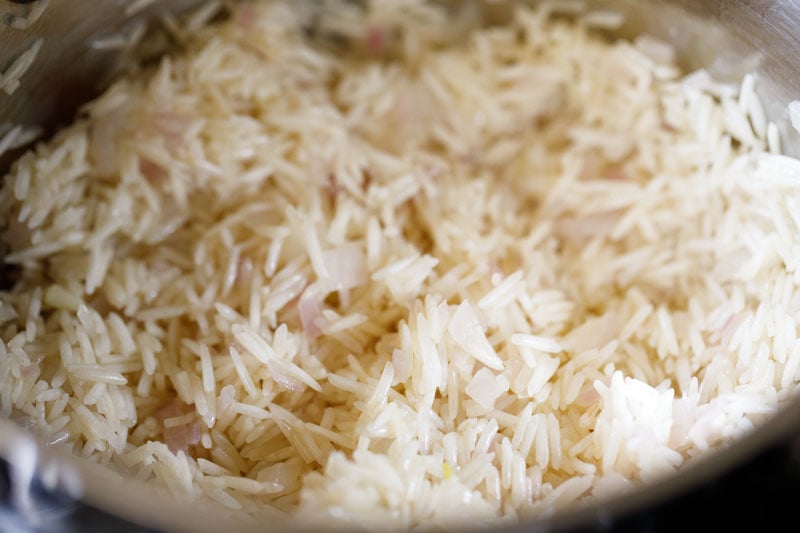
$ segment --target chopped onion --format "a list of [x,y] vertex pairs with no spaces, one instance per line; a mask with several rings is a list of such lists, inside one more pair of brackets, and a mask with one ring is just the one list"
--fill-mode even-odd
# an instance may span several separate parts
[[486,409],[491,409],[499,396],[509,389],[509,384],[507,378],[503,375],[497,376],[485,367],[476,373],[466,387],[464,392]]
[[34,379],[39,376],[40,369],[38,363],[32,363],[21,368],[20,374],[23,379],[30,380]]
[[254,30],[257,16],[254,6],[252,2],[240,2],[235,5],[233,19],[238,26],[247,32]]
[[366,263],[366,259],[360,245],[353,243],[348,243],[323,252],[323,260],[326,266],[333,289],[340,290],[346,290],[363,285],[367,282],[368,278]]
[[723,325],[719,333],[723,343],[727,345],[731,340],[734,334],[746,317],[746,313],[732,313]]
[[469,303],[465,300],[457,308],[448,327],[448,332],[455,342],[467,353],[490,368],[500,370],[504,368],[503,363],[487,339],[477,316]]
[[139,164],[139,168],[143,177],[152,183],[158,183],[163,181],[167,176],[166,171],[159,165],[147,159],[141,158]]
[[307,287],[301,295],[297,304],[298,312],[303,328],[308,335],[313,338],[319,336],[322,331],[318,323],[322,316],[321,311],[323,297],[317,285],[313,284]]
[[605,180],[616,181],[629,181],[630,177],[624,170],[615,166],[607,168],[604,175]]
[[365,256],[360,246],[354,243],[348,243],[323,252],[322,255],[328,277],[310,285],[305,289],[298,300],[298,312],[302,326],[306,333],[314,339],[322,333],[322,312],[323,302],[329,293],[335,290],[344,291],[366,284],[368,277]]
[[599,234],[611,232],[621,216],[618,211],[607,212],[597,213],[581,216],[570,216],[564,217],[558,220],[555,227],[555,231],[560,237],[565,239],[580,240],[591,238]]
[[152,124],[154,129],[164,138],[166,147],[173,151],[182,146],[184,142],[185,131],[194,124],[192,119],[170,112],[163,112],[152,117]]
[[186,417],[186,422],[179,425],[166,425],[164,421],[168,419],[173,420],[194,413],[194,408],[177,400],[173,400],[157,411],[155,415],[163,434],[165,443],[174,454],[181,450],[186,452],[189,446],[196,445],[200,440],[200,426],[197,417]]
[[600,399],[600,395],[595,388],[591,383],[584,386],[579,393],[575,400],[575,404],[579,406],[584,408],[589,407],[596,404]]
[[257,476],[257,480],[262,483],[268,484],[266,492],[273,492],[278,493],[291,491],[298,485],[301,469],[301,462],[296,459],[290,459],[283,462],[274,464],[265,468],[258,472]]
[[370,28],[367,32],[365,40],[368,51],[379,56],[385,49],[387,44],[387,29],[381,26],[375,26]]

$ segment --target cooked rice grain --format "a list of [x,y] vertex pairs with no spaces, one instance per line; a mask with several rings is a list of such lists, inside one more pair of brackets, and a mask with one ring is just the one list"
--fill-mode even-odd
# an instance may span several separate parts
[[[747,76],[739,88],[715,82],[704,70],[680,77],[671,46],[648,36],[610,43],[597,32],[623,23],[614,12],[587,11],[585,2],[547,2],[535,9],[519,7],[508,27],[478,27],[477,12],[447,13],[429,2],[372,2],[366,12],[350,1],[328,6],[276,1],[236,3],[227,22],[209,25],[222,3],[204,3],[185,24],[164,21],[187,48],[139,77],[119,80],[72,125],[16,162],[0,190],[5,262],[23,270],[13,287],[0,295],[0,412],[33,427],[45,440],[191,498],[207,497],[236,512],[274,519],[276,509],[309,523],[420,528],[510,523],[603,499],[675,471],[689,459],[743,437],[792,396],[799,379],[800,163],[781,154],[778,126],[767,121],[757,95],[758,78]],[[5,71],[0,84],[10,93],[41,42]],[[17,143],[22,129],[8,127],[0,137],[0,151]],[[151,4],[143,0],[127,4],[131,13]]]

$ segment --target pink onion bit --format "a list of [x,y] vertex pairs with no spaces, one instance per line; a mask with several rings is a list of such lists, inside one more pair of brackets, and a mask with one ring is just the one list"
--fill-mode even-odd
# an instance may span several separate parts
[[181,426],[166,427],[164,423],[166,419],[178,417],[190,413],[194,412],[194,408],[178,400],[172,400],[157,411],[155,415],[164,436],[164,440],[171,452],[176,453],[180,450],[187,452],[189,447],[197,444],[200,440],[200,428],[199,421],[195,418],[190,422]]
[[367,49],[371,54],[378,55],[382,54],[385,51],[388,39],[387,38],[387,29],[381,26],[372,26],[367,32],[365,40]]
[[631,179],[627,173],[621,169],[617,167],[612,167],[607,169],[604,176],[606,180],[615,181],[630,181]]
[[167,172],[159,165],[145,158],[141,158],[139,162],[139,168],[142,176],[150,182],[155,184],[161,182],[167,178]]
[[[323,303],[328,294],[337,290],[342,294],[346,291],[365,284],[368,279],[368,275],[365,256],[360,245],[353,243],[347,243],[323,252],[323,258],[329,278],[319,280],[305,288],[297,303],[297,308],[301,323],[305,331],[311,338],[315,338],[323,332],[321,327]],[[345,301],[346,297],[339,300]]]
[[321,330],[318,325],[318,321],[321,317],[322,299],[316,288],[311,284],[303,293],[300,297],[297,304],[299,317],[304,330],[313,339],[321,334]]
[[347,290],[366,284],[368,276],[365,257],[360,245],[353,243],[348,243],[323,252],[323,259],[326,265],[330,277],[329,280],[333,288],[337,290]]
[[254,6],[251,2],[242,2],[236,4],[234,11],[233,19],[236,25],[237,25],[247,33],[251,32],[255,29],[257,16]]

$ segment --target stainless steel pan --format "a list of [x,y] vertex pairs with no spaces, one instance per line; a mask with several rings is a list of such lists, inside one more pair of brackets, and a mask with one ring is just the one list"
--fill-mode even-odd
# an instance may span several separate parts
[[[633,36],[642,30],[673,43],[685,68],[704,67],[721,79],[738,83],[745,72],[755,71],[760,75],[759,91],[769,118],[779,125],[787,153],[800,155],[800,137],[789,125],[787,104],[800,94],[800,3],[788,0],[598,0],[593,2],[625,11],[628,22],[619,30],[619,36]],[[199,0],[159,0],[132,17],[125,13],[125,0],[54,0],[32,25],[23,20],[31,13],[31,3],[0,0],[0,73],[40,38],[44,39],[35,62],[22,78],[20,87],[10,95],[0,91],[0,140],[11,125],[42,126],[46,135],[71,120],[80,104],[97,94],[119,70],[121,51],[92,48],[91,43],[119,32],[137,31],[136,24],[155,21],[165,13],[179,13],[197,4]],[[12,422],[0,419],[0,457],[12,466],[12,497],[28,520],[46,526],[58,515],[48,514],[29,497],[31,480],[84,502],[111,514],[150,528],[191,531],[278,529],[279,523],[259,524],[238,523],[236,516],[218,514],[212,504],[180,502],[162,496],[147,487],[128,482],[112,472],[45,447]],[[609,502],[520,526],[520,530],[567,530],[577,528],[607,529],[633,512],[649,508],[718,478],[773,446],[790,446],[800,435],[800,400],[789,404],[754,433],[731,446],[700,459],[664,481]],[[22,149],[24,145],[0,158],[0,177]],[[491,4],[502,13],[502,1]]]

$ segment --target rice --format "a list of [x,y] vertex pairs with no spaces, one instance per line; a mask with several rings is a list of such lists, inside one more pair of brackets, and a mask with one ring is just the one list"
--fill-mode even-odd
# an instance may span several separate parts
[[[12,125],[5,123],[0,126],[0,155],[2,155],[8,151],[26,146],[39,138],[43,132],[42,128],[38,126],[32,126]],[[17,187],[24,187],[26,183],[23,179]]]
[[4,71],[0,73],[0,89],[4,90],[7,95],[11,95],[19,88],[21,78],[34,62],[44,42],[41,37],[32,43],[29,47],[10,63]]
[[[652,482],[754,430],[795,394],[800,376],[799,306],[800,258],[800,162],[781,154],[779,127],[766,119],[754,75],[737,86],[717,82],[704,71],[681,74],[672,47],[650,36],[610,43],[603,34],[625,23],[616,12],[589,10],[584,2],[546,2],[535,8],[518,6],[507,26],[488,26],[470,8],[454,13],[422,1],[314,5],[284,1],[236,3],[225,22],[209,23],[228,7],[217,1],[201,5],[186,21],[164,20],[185,50],[114,84],[76,122],[16,161],[0,190],[4,260],[22,273],[0,299],[0,414],[20,420],[45,440],[184,497],[209,500],[258,520],[276,520],[277,513],[305,525],[451,529],[508,524],[589,504]],[[2,74],[7,92],[36,54],[36,46]],[[23,129],[9,126],[0,135],[0,148],[16,146]],[[128,47],[128,35],[99,47]],[[151,4],[143,0],[127,4],[131,14]]]
[[[147,30],[147,23],[140,19],[136,19],[130,23],[124,28],[116,32],[93,38],[90,43],[90,47],[97,50],[114,50],[129,51],[136,47],[140,42],[144,36]],[[133,3],[128,7],[134,7]]]

